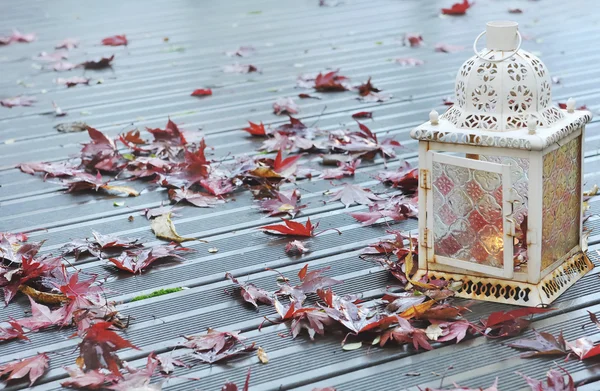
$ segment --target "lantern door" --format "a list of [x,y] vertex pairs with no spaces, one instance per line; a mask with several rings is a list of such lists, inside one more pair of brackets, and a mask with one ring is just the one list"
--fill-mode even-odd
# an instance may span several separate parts
[[429,151],[427,162],[429,172],[427,197],[427,224],[430,253],[434,256],[427,261],[458,268],[457,273],[474,272],[502,278],[512,278],[514,269],[513,252],[513,240],[515,225],[512,218],[511,189],[511,174],[509,165],[494,163],[448,155]]

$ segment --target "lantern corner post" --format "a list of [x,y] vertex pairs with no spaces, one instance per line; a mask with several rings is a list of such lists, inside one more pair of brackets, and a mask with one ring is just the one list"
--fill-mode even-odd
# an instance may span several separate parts
[[528,281],[533,284],[537,284],[541,278],[542,233],[543,219],[543,151],[534,150],[530,152],[529,163],[528,209],[527,224],[527,253],[528,259],[527,263]]
[[424,140],[419,140],[418,147],[419,180],[418,193],[418,223],[419,253],[423,255],[419,257],[419,269],[428,270],[427,263],[433,259],[433,251],[432,247],[433,239],[432,234],[428,228],[428,219],[432,219],[432,211],[427,211],[431,203],[431,188],[430,184],[431,178],[429,156],[429,142]]

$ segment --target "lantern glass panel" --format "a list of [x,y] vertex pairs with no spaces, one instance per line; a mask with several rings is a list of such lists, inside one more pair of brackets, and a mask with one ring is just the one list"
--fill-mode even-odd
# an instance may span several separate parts
[[479,160],[508,165],[510,166],[511,178],[513,193],[513,200],[518,202],[513,203],[513,209],[512,216],[519,225],[527,215],[528,207],[529,159],[523,158],[503,156],[491,156],[479,155]]
[[503,221],[503,182],[501,174],[492,172],[437,162],[433,162],[432,171],[433,212],[434,216],[433,229],[436,255],[493,267],[500,267],[504,264]]
[[577,137],[555,150],[546,154],[543,161],[543,215],[541,269],[543,270],[567,254],[579,244],[581,189],[581,137]]

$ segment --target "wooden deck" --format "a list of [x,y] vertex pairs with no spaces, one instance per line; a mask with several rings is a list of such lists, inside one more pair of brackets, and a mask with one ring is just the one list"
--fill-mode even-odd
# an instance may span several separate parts
[[[516,1],[523,14],[509,14],[506,1],[479,0],[463,17],[439,17],[440,8],[450,6],[453,1],[348,0],[336,7],[318,7],[318,0],[192,1],[188,0],[106,1],[101,2],[24,0],[5,4],[0,15],[1,35],[13,28],[38,34],[37,41],[0,47],[0,99],[23,94],[39,98],[32,107],[0,108],[0,232],[30,232],[31,241],[47,240],[42,251],[51,253],[73,239],[91,236],[91,230],[142,239],[150,244],[158,242],[140,211],[168,202],[165,190],[153,188],[115,208],[115,198],[100,194],[65,194],[60,183],[23,174],[14,165],[31,161],[60,161],[78,153],[87,133],[59,133],[52,127],[58,123],[80,120],[114,137],[127,128],[163,127],[169,117],[187,131],[202,131],[216,161],[254,153],[261,144],[240,130],[248,121],[281,124],[288,118],[273,115],[271,105],[278,96],[297,96],[296,76],[335,68],[358,84],[371,76],[374,85],[395,97],[386,103],[361,103],[352,92],[322,94],[323,100],[297,100],[302,110],[298,117],[323,129],[355,125],[351,113],[372,110],[375,120],[366,124],[380,135],[393,136],[404,145],[399,156],[416,166],[416,143],[408,137],[409,129],[426,120],[430,109],[445,110],[442,99],[452,95],[456,70],[471,54],[471,44],[489,19],[513,19],[519,21],[526,49],[539,55],[560,83],[553,85],[553,100],[564,102],[571,96],[594,112],[600,108],[600,54],[596,52],[600,12],[588,1]],[[262,217],[248,193],[238,194],[235,200],[211,209],[185,207],[174,221],[180,235],[200,237],[210,243],[189,242],[195,251],[183,263],[158,266],[139,276],[121,274],[90,257],[77,263],[79,270],[104,276],[121,313],[133,320],[123,335],[142,350],[123,350],[119,356],[139,367],[151,351],[166,352],[185,335],[204,332],[208,328],[240,331],[268,351],[270,362],[263,366],[253,354],[221,364],[181,369],[163,385],[166,390],[219,390],[227,379],[241,384],[250,366],[252,391],[304,390],[333,385],[338,391],[405,390],[439,386],[441,373],[447,373],[443,383],[488,388],[498,376],[500,391],[528,389],[517,371],[540,380],[553,365],[553,358],[520,359],[516,350],[478,335],[458,344],[437,344],[434,351],[421,352],[405,346],[342,351],[340,333],[309,340],[307,336],[281,337],[286,325],[269,325],[257,330],[265,316],[275,315],[272,307],[262,305],[257,312],[242,303],[224,276],[227,271],[268,289],[276,289],[275,278],[266,266],[294,276],[307,262],[312,268],[331,266],[328,275],[345,281],[335,292],[361,294],[365,300],[379,297],[393,281],[386,271],[357,257],[361,249],[385,235],[386,224],[363,227],[347,214],[367,207],[327,203],[324,192],[348,181],[378,190],[385,189],[372,176],[384,167],[381,159],[362,164],[353,179],[332,182],[320,179],[297,182],[309,204],[300,217],[320,222],[320,228],[339,228],[343,234],[326,233],[310,241],[312,252],[301,257],[287,257],[282,249],[286,242],[257,231],[257,227],[278,219]],[[556,311],[535,317],[534,328],[558,334],[561,329],[568,340],[588,335],[600,339],[600,333],[589,321],[587,311],[600,312],[599,217],[592,216],[586,226],[592,230],[589,254],[596,267],[556,302]],[[32,333],[29,342],[0,343],[0,364],[46,351],[59,352],[52,356],[50,369],[31,390],[56,390],[67,375],[62,367],[74,364],[77,354],[71,329]],[[92,85],[68,88],[54,84],[52,79],[83,74],[81,70],[59,73],[35,69],[32,58],[70,36],[82,41],[68,61],[76,63],[102,55],[115,55],[113,70],[86,71]],[[587,127],[585,176],[587,187],[600,182],[600,124],[596,119]],[[600,365],[597,360],[571,361],[559,363],[579,381],[588,382],[580,390],[600,390]],[[21,296],[0,312],[0,320],[22,317],[30,304]],[[263,72],[240,75],[221,73],[221,67],[237,61],[256,65]],[[511,306],[476,302],[468,318],[476,319]],[[167,287],[188,287],[185,291],[130,303],[133,297]],[[102,37],[125,33],[130,41],[128,48],[99,46]],[[421,32],[427,45],[418,49],[402,46],[401,39],[406,32]],[[252,58],[231,59],[222,53],[249,44],[258,50]],[[436,42],[467,47],[460,53],[435,53]],[[392,60],[403,57],[416,57],[426,62],[420,67],[403,67]],[[189,97],[194,88],[212,87],[214,96],[202,99]],[[416,219],[394,225],[398,230],[416,230]],[[52,100],[68,113],[68,117],[54,118]],[[600,196],[590,201],[592,215],[600,212]],[[26,383],[14,383],[9,389],[28,388]],[[394,159],[389,167],[397,167],[401,161]]]

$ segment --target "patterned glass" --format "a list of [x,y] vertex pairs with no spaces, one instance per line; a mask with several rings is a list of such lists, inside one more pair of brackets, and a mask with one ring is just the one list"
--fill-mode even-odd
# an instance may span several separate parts
[[452,165],[434,162],[432,173],[433,208],[434,218],[433,228],[435,241],[434,246],[436,255],[497,267],[503,267],[503,225],[502,202],[502,178],[500,174]]
[[509,165],[511,168],[511,181],[513,185],[514,194],[516,201],[513,205],[513,216],[519,225],[523,220],[523,218],[527,215],[528,205],[528,184],[529,180],[528,176],[529,166],[529,159],[501,156],[489,156],[479,155],[479,160],[495,163]]
[[558,149],[545,155],[543,165],[543,189],[542,258],[542,270],[549,266],[562,257],[579,244],[579,233],[581,209],[580,201],[581,193],[581,136],[569,142]]

